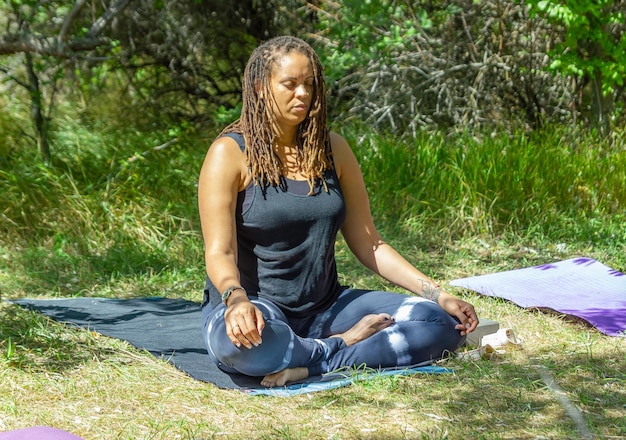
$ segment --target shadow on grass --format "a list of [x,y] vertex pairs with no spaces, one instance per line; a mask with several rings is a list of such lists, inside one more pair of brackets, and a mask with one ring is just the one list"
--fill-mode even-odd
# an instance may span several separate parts
[[[105,293],[122,285],[123,296],[152,295],[159,295],[158,275],[164,278],[163,283],[168,284],[168,273],[192,273],[203,261],[202,256],[192,243],[182,251],[176,249],[168,250],[164,244],[163,249],[154,249],[140,244],[125,243],[115,245],[97,254],[83,254],[75,253],[69,254],[62,250],[45,247],[27,248],[13,255],[9,271],[14,273],[20,284],[17,289],[29,296],[48,295],[52,292],[60,296],[84,296],[99,288],[104,296],[120,296],[119,291],[113,295]],[[189,276],[188,281],[202,283],[202,270],[197,270]],[[151,294],[149,284],[156,281],[152,287],[156,292]],[[9,296],[5,288],[5,298]],[[189,264],[198,261],[197,265]]]
[[552,358],[545,360],[530,359],[525,352],[504,354],[497,360],[483,360],[467,363],[454,360],[444,365],[454,370],[454,374],[420,375],[405,377],[381,378],[368,382],[359,382],[348,389],[341,389],[320,395],[307,402],[302,402],[301,409],[311,412],[313,418],[316,411],[322,412],[330,405],[344,409],[346,413],[351,410],[368,412],[374,410],[385,414],[378,433],[387,428],[385,439],[407,438],[405,434],[398,434],[393,425],[401,426],[404,431],[413,433],[409,438],[429,438],[517,439],[556,438],[581,439],[587,438],[579,429],[551,388],[547,386],[537,365],[545,366],[572,404],[577,407],[588,430],[598,438],[622,438],[626,432],[626,359],[623,353],[607,353],[590,358],[584,354],[563,357],[563,353],[554,353]]
[[[621,349],[613,350],[600,354],[590,352],[558,357],[558,361],[551,359],[546,365],[558,386],[563,390],[574,405],[578,407],[585,421],[593,433],[597,434],[599,438],[614,436],[626,437],[626,344],[621,344]],[[614,346],[619,347],[619,343]]]
[[[489,412],[504,427],[516,421],[525,426],[519,432],[519,438],[541,435],[551,438],[589,438],[588,433],[599,438],[622,436],[626,433],[626,375],[626,363],[624,354],[607,352],[592,358],[585,354],[565,353],[554,351],[538,359],[527,358],[522,352],[510,362],[498,362],[488,365],[489,373],[476,379],[480,386],[474,390],[474,396],[461,394],[461,401],[476,399],[483,404],[475,406],[478,412]],[[542,376],[541,368],[547,371],[548,377]],[[553,386],[547,382],[550,378],[555,382]],[[461,410],[451,403],[450,407]]]
[[31,372],[58,373],[75,369],[82,365],[95,359],[116,359],[120,356],[117,351],[102,344],[97,335],[85,330],[79,330],[54,321],[40,314],[26,309],[17,305],[4,303],[0,305],[0,365]]

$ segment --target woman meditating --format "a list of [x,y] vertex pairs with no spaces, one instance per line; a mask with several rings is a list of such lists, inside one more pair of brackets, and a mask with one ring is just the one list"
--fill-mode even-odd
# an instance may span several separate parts
[[[200,173],[198,195],[205,250],[207,281],[203,303],[204,337],[210,357],[223,371],[263,377],[261,384],[269,388],[347,367],[402,367],[435,360],[458,348],[479,323],[472,305],[444,291],[383,240],[373,224],[366,187],[356,158],[345,139],[328,130],[323,69],[315,52],[306,42],[294,37],[278,37],[261,44],[252,54],[244,72],[242,117],[224,129],[210,147]],[[339,284],[334,251],[338,231],[361,264],[395,285],[419,295],[411,296],[394,292],[353,289]]]

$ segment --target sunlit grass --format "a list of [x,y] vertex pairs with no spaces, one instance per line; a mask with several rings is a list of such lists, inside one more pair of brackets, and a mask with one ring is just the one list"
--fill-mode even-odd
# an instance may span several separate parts
[[131,347],[126,343],[81,330],[73,330],[17,306],[2,305],[1,333],[3,342],[9,334],[15,347],[10,357],[4,341],[2,346],[0,393],[1,423],[7,428],[43,424],[61,427],[88,438],[158,438],[292,438],[522,438],[579,438],[575,428],[550,390],[545,386],[535,365],[546,366],[573,403],[579,407],[591,429],[599,438],[624,435],[626,410],[624,406],[626,349],[622,339],[606,337],[580,324],[563,321],[559,316],[527,311],[491,298],[471,297],[481,313],[496,317],[504,325],[513,327],[524,341],[522,350],[509,351],[495,359],[464,363],[450,360],[446,365],[455,371],[451,374],[387,377],[356,383],[350,387],[291,398],[249,397],[236,391],[225,391],[189,378],[169,365]]
[[[91,439],[205,439],[214,438],[303,439],[582,438],[536,367],[545,366],[598,438],[626,437],[626,339],[608,337],[579,322],[571,322],[558,315],[522,309],[506,301],[456,289],[456,293],[474,304],[481,317],[497,320],[502,327],[511,327],[523,340],[523,349],[504,353],[495,359],[472,362],[448,361],[453,374],[382,377],[340,389],[289,398],[250,397],[191,379],[164,362],[125,343],[90,332],[71,328],[9,303],[0,303],[0,431],[35,425],[52,425]],[[622,271],[626,270],[625,173],[625,148],[621,139],[599,140],[554,129],[536,136],[499,134],[477,138],[466,134],[448,138],[429,133],[410,145],[378,134],[359,140],[362,130],[345,133],[361,160],[375,216],[384,237],[421,270],[444,283],[457,278],[536,265],[584,255]],[[67,118],[57,125],[55,167],[45,167],[26,153],[0,168],[0,288],[1,298],[94,296],[113,297],[164,296],[199,301],[204,282],[204,263],[196,207],[195,180],[210,136],[188,135],[166,150],[150,150],[170,138],[167,128],[146,134],[133,129],[106,129],[106,124]],[[339,239],[337,255],[341,281],[359,288],[395,288],[362,268]]]
[[468,135],[447,136],[427,133],[415,141],[399,143],[392,138],[374,136],[362,138],[347,132],[356,148],[369,189],[373,210],[383,226],[392,230],[401,229],[402,235],[418,239],[434,239],[434,243],[485,234],[495,236],[510,233],[516,236],[592,242],[610,245],[626,241],[624,207],[626,199],[626,174],[618,170],[626,169],[626,148],[623,139],[598,139],[584,133],[575,138],[563,129],[556,128],[531,135],[510,135],[506,133],[478,138]]

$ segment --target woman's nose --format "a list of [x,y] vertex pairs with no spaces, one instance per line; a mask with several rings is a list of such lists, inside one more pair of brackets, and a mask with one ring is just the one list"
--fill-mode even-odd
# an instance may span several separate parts
[[308,96],[310,93],[308,87],[305,85],[301,85],[296,88],[296,92],[297,96]]

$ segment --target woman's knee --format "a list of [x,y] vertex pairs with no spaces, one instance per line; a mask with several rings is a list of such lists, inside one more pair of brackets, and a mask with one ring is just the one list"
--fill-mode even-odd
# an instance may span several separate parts
[[234,371],[251,376],[263,376],[284,369],[283,365],[288,363],[291,350],[289,345],[293,345],[294,336],[287,325],[280,321],[268,320],[262,334],[262,343],[258,346],[250,349],[243,347],[237,347],[230,341],[226,335],[225,325],[216,325],[208,335],[208,346],[210,355],[220,368],[226,371]]

